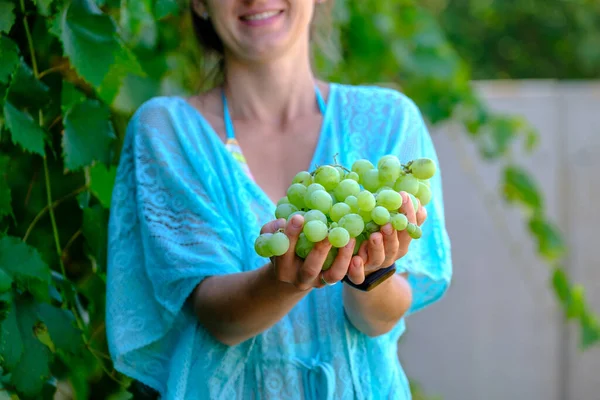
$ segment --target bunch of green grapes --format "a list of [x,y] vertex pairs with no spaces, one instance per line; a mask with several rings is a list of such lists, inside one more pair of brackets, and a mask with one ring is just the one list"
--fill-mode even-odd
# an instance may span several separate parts
[[[437,167],[434,161],[428,158],[418,158],[403,165],[395,155],[387,155],[379,159],[376,166],[368,160],[362,159],[355,161],[350,170],[338,164],[320,166],[314,172],[302,171],[295,176],[284,197],[278,201],[274,217],[289,220],[298,213],[304,217],[303,229],[295,247],[295,253],[304,260],[317,242],[328,239],[332,247],[322,270],[328,269],[337,255],[338,249],[347,245],[352,237],[356,239],[354,254],[358,252],[361,245],[372,233],[379,231],[380,227],[389,223],[398,231],[406,230],[412,239],[420,239],[423,232],[418,225],[409,222],[406,215],[399,211],[403,201],[400,192],[405,191],[408,195],[415,210],[428,204],[432,197],[429,180],[435,175]],[[260,257],[270,257],[284,255],[289,249],[290,241],[281,228],[275,233],[260,234],[255,241],[255,250]]]

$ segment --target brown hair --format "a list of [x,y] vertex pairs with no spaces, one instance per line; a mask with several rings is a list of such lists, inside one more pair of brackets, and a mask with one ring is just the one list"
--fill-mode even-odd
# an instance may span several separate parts
[[[224,48],[223,43],[214,28],[210,19],[203,19],[194,9],[193,2],[190,0],[190,7],[192,22],[197,41],[203,49],[203,56],[208,60],[213,59],[216,63],[215,69],[209,75],[214,75],[211,80],[216,81],[223,78],[224,67],[224,62],[223,58]],[[333,46],[330,39],[331,27],[331,18],[333,3],[334,0],[328,0],[316,5],[310,32],[311,41],[315,43],[317,49],[326,53],[331,53]]]

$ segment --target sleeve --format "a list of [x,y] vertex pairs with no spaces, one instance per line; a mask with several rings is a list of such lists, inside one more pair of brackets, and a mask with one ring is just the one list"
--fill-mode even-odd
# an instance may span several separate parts
[[152,100],[140,107],[128,125],[112,197],[109,225],[106,320],[110,353],[118,369],[153,387],[158,387],[165,382],[167,372],[163,370],[179,340],[178,335],[186,321],[194,321],[192,315],[183,307],[186,300],[196,286],[206,277],[242,272],[243,257],[236,224],[232,224],[226,208],[222,206],[223,197],[228,195],[219,180],[212,178],[210,156],[202,154],[202,149],[187,149],[185,133],[165,104]]
[[446,229],[445,222],[442,177],[438,157],[432,140],[424,120],[420,111],[413,101],[401,93],[394,109],[394,116],[390,119],[391,126],[388,153],[397,155],[403,164],[417,158],[425,157],[434,160],[438,168],[436,174],[430,181],[432,193],[432,200],[426,206],[428,216],[422,227],[423,233],[421,239],[411,241],[408,254],[397,262],[399,273],[408,273],[408,279],[413,292],[413,300],[412,305],[407,314],[409,315],[423,309],[440,299],[446,292],[450,285],[452,274],[451,243]]

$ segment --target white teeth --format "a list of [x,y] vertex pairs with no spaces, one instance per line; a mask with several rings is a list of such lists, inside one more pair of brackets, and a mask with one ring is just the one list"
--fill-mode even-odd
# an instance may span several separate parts
[[269,18],[278,14],[279,14],[279,11],[270,11],[266,12],[244,16],[243,19],[248,20],[261,20]]

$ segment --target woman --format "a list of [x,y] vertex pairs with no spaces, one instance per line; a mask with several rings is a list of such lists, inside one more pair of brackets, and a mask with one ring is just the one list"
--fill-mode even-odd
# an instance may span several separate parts
[[[343,85],[316,80],[310,64],[312,18],[327,10],[325,1],[289,0],[195,0],[193,6],[200,42],[222,55],[224,84],[191,98],[154,97],[139,108],[129,124],[113,195],[110,225],[107,308],[107,331],[115,368],[158,391],[164,399],[410,399],[409,385],[397,358],[397,341],[403,332],[405,317],[439,299],[448,287],[451,274],[450,245],[445,229],[441,181],[438,173],[431,183],[434,200],[416,213],[404,192],[403,211],[412,223],[423,224],[423,237],[412,243],[406,232],[396,232],[388,224],[364,243],[357,255],[352,256],[354,241],[340,250],[331,268],[323,274],[320,270],[331,245],[325,240],[317,245],[303,262],[293,252],[304,219],[297,215],[288,222],[273,220],[274,208],[297,172],[336,161],[347,166],[361,157],[374,161],[386,154],[396,154],[403,162],[420,157],[438,159],[422,118],[414,103],[397,91],[375,87]],[[258,232],[274,232],[282,227],[292,240],[288,253],[270,260],[257,256],[253,244]],[[388,270],[398,271],[371,291],[361,290],[361,285]]]

